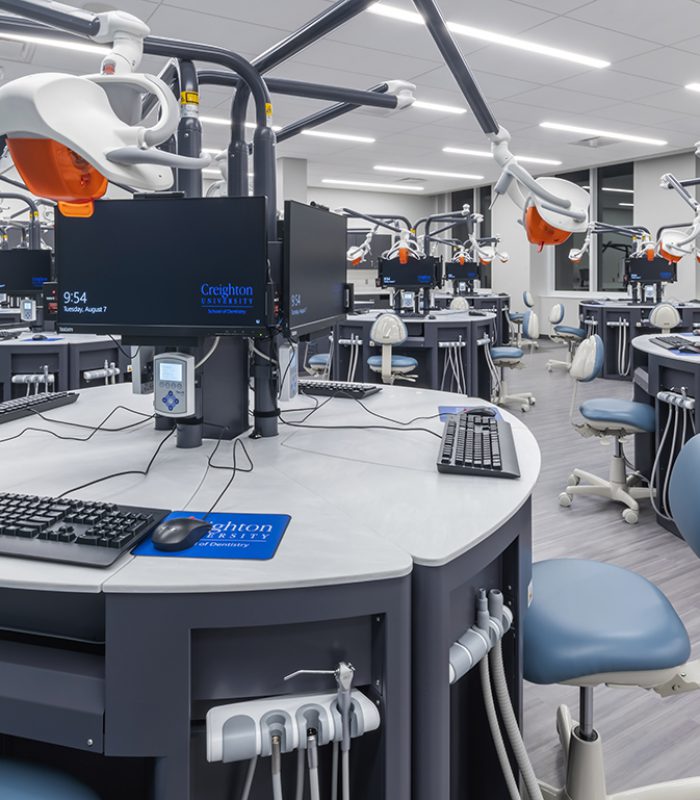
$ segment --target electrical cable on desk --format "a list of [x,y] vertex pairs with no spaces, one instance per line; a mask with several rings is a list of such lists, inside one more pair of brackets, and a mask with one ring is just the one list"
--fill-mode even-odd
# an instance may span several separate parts
[[282,423],[290,427],[296,427],[317,430],[382,430],[398,432],[421,432],[429,434],[441,440],[443,435],[429,429],[420,427],[414,428],[403,427],[399,428],[377,425],[307,425],[303,423],[294,423],[282,420]]
[[111,479],[128,475],[140,475],[147,476],[156,459],[164,445],[173,435],[176,431],[176,428],[172,428],[160,442],[144,470],[127,470],[111,474],[88,482],[79,486],[71,488],[56,496],[62,498],[67,495],[80,490]]
[[[236,438],[233,443],[232,456],[232,467],[228,467],[219,465],[212,464],[211,461],[216,451],[217,447],[208,460],[208,466],[212,469],[231,470],[231,475],[226,485],[204,516],[204,520],[213,513],[216,507],[228,491],[232,484],[238,472],[251,473],[254,469],[254,465],[250,456],[241,438]],[[236,449],[240,445],[249,464],[249,468],[242,468],[237,466]]]
[[46,421],[69,425],[75,427],[86,429],[92,431],[89,435],[83,438],[72,436],[67,436],[59,434],[49,429],[45,429],[28,426],[18,433],[0,440],[0,444],[15,440],[29,432],[45,433],[60,440],[67,441],[86,442],[90,440],[99,432],[119,432],[133,428],[143,424],[153,417],[151,415],[142,421],[118,428],[103,428],[104,425],[118,410],[123,409],[140,415],[141,413],[126,408],[122,406],[118,406],[109,413],[96,427],[75,423],[62,421],[44,417],[40,412],[34,410],[32,411]]
[[[114,408],[112,414],[120,409],[144,418],[138,422],[117,428],[103,428],[101,422],[98,428],[104,432],[122,432],[146,423],[150,420],[154,419],[156,415],[152,413],[149,414],[132,409],[125,406],[120,405]],[[48,417],[38,410],[30,408],[29,410],[44,421],[56,424],[61,424],[73,427],[90,430],[95,430],[95,426],[88,425],[67,420],[61,420]]]
[[428,421],[441,418],[442,414],[438,413],[434,415],[416,417],[411,420],[404,422],[382,415],[370,409],[363,403],[361,399],[353,397],[353,399],[370,415],[378,418],[398,425],[405,426],[414,424],[415,422],[424,421]]

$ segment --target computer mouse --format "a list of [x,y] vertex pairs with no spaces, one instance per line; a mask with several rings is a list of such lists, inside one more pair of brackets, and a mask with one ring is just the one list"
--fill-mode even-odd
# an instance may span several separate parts
[[47,340],[48,337],[43,334],[35,334],[32,336],[32,340],[37,341]]
[[184,517],[163,521],[154,531],[152,537],[153,544],[156,549],[166,551],[180,551],[190,548],[211,530],[211,524],[201,519],[190,517]]
[[497,415],[497,410],[493,407],[476,407],[467,409],[465,413],[469,415],[473,414],[478,415],[496,417]]
[[427,319],[429,320],[433,320],[437,319],[437,316],[433,314],[429,315],[428,315]]

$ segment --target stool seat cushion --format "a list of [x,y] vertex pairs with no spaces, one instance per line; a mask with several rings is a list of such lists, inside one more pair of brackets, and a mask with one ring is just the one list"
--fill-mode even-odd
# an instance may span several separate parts
[[[415,368],[419,365],[416,359],[411,357],[400,355],[393,355],[391,358],[391,364],[392,368],[402,369]],[[371,368],[377,368],[381,369],[382,365],[382,357],[378,355],[376,356],[371,356],[368,360],[368,366]]]
[[501,360],[518,360],[524,358],[524,352],[521,348],[505,346],[491,347],[491,356],[494,361]]
[[313,367],[323,367],[328,365],[330,357],[330,354],[326,353],[316,354],[312,356],[308,359],[308,364]]
[[4,800],[99,800],[98,796],[91,790],[71,777],[59,772],[40,765],[4,758],[0,758],[0,797]]
[[557,325],[553,327],[555,332],[556,333],[564,335],[574,336],[583,339],[586,335],[585,329],[581,328],[577,328],[564,325]]
[[521,321],[522,321],[524,316],[524,312],[508,312],[509,319],[514,322]]
[[586,401],[580,406],[580,413],[587,420],[600,423],[610,423],[611,427],[627,428],[631,427],[648,432],[654,432],[656,423],[654,407],[641,403],[611,398],[599,398]]
[[527,680],[540,684],[552,684],[600,674],[668,669],[684,665],[690,654],[690,642],[685,627],[665,595],[653,584],[638,574],[610,564],[576,559],[558,559],[536,563],[533,568],[533,603],[526,611],[524,630],[524,672]]

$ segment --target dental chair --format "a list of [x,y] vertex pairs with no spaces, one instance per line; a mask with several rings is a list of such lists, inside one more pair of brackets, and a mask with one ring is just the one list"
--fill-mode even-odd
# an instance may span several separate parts
[[669,303],[663,302],[656,305],[651,311],[649,315],[649,321],[652,327],[660,329],[663,334],[668,334],[675,328],[680,326],[682,321],[681,316],[676,307]]
[[630,524],[637,524],[639,517],[639,499],[650,499],[652,489],[635,485],[639,477],[627,474],[623,443],[625,437],[640,433],[654,434],[656,423],[654,407],[645,404],[612,398],[599,398],[588,400],[581,404],[579,411],[582,419],[581,423],[574,421],[574,410],[578,383],[592,382],[601,372],[604,360],[604,346],[601,338],[596,334],[582,341],[574,357],[569,373],[574,381],[574,389],[571,407],[571,421],[574,428],[584,437],[613,438],[614,446],[609,478],[605,479],[578,468],[574,469],[569,478],[569,484],[559,498],[561,507],[570,507],[575,496],[584,495],[602,497],[627,506],[622,513],[623,519]]
[[530,291],[524,291],[522,295],[523,302],[527,309],[521,312],[513,311],[508,311],[508,317],[511,324],[511,342],[514,335],[516,347],[522,347],[522,331],[523,319],[528,310],[532,310],[535,304],[534,297]]
[[32,763],[2,757],[0,761],[0,797],[4,800],[100,800],[97,795],[78,781],[60,772]]
[[565,308],[563,304],[559,303],[554,305],[550,313],[549,319],[554,331],[550,338],[553,342],[567,344],[568,356],[566,361],[551,359],[547,361],[546,367],[548,372],[552,372],[556,368],[569,370],[576,350],[586,336],[586,332],[585,328],[578,328],[567,326],[562,324],[565,316]]
[[[487,351],[487,358],[491,364],[495,387],[493,402],[501,407],[513,403],[520,403],[522,412],[526,412],[536,404],[536,398],[530,393],[523,393],[509,394],[505,369],[523,369],[524,350],[520,347],[506,346],[490,346]],[[528,311],[523,315],[522,328],[525,338],[535,341],[539,335],[539,324],[537,316],[533,311]]]
[[[700,689],[700,661],[686,663],[691,651],[688,633],[670,602],[654,584],[634,573],[610,564],[574,559],[559,559],[536,563],[533,568],[533,601],[524,618],[524,672],[526,680],[538,684],[559,683],[580,688],[580,721],[574,722],[566,705],[557,711],[557,729],[566,759],[566,786],[562,790],[540,783],[543,800],[696,800],[700,795],[700,778],[685,779],[610,795],[606,790],[602,741],[593,724],[593,698],[595,686],[640,687],[666,697]],[[700,557],[700,496],[697,491],[697,476],[700,471],[700,436],[694,436],[681,450],[670,477],[670,504],[677,527],[691,550]]]
[[371,344],[380,345],[382,349],[381,355],[371,356],[368,360],[368,365],[371,371],[381,375],[383,383],[392,385],[398,380],[410,382],[415,382],[418,377],[413,374],[419,363],[412,357],[392,354],[393,347],[402,345],[408,339],[408,330],[403,320],[395,314],[387,313],[380,315],[374,323],[370,331]]

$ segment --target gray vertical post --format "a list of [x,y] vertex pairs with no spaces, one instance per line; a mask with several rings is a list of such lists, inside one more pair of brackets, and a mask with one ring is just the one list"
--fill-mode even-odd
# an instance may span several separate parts
[[[180,91],[181,117],[177,132],[178,152],[181,155],[199,157],[201,153],[202,141],[202,128],[199,116],[199,89],[196,69],[191,60],[181,60],[180,65]],[[177,169],[177,188],[185,193],[185,197],[202,197],[202,170],[191,170]]]

